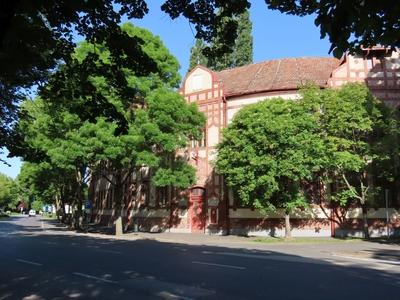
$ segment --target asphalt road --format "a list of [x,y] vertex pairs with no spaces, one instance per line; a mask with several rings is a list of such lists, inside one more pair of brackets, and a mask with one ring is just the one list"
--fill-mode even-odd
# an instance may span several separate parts
[[210,246],[200,246],[159,242],[151,240],[139,240],[127,241],[76,235],[51,226],[39,217],[14,217],[0,221],[0,299],[151,299],[275,299],[367,299],[394,300],[400,299],[400,265],[395,262],[391,264],[380,263],[373,265],[366,263],[342,260],[334,261],[302,256],[306,248],[302,245],[296,255],[280,252],[276,250],[261,251]]

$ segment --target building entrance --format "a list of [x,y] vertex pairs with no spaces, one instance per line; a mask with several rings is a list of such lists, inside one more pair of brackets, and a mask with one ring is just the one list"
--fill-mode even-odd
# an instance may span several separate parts
[[205,204],[205,189],[200,187],[193,187],[190,192],[189,214],[190,222],[190,228],[192,233],[199,233],[204,232],[205,226],[206,213]]

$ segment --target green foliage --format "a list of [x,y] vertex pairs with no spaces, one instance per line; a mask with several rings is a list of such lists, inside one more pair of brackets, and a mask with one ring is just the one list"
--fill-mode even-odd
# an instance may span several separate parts
[[55,165],[45,161],[38,163],[25,161],[22,165],[20,172],[17,178],[18,188],[18,193],[20,198],[26,201],[33,198],[46,203],[55,203],[57,198],[61,198],[62,194],[69,182],[73,181],[73,173],[69,173],[62,169],[56,167]]
[[196,39],[195,44],[190,50],[189,67],[188,71],[192,71],[191,70],[198,65],[207,66],[208,66],[208,61],[207,57],[203,54],[203,52],[206,46],[202,39]]
[[[42,158],[35,161],[36,165],[44,160],[54,170],[68,178],[68,183],[56,176],[58,189],[68,193],[67,197],[75,201],[82,201],[89,172],[106,177],[116,189],[116,205],[120,205],[125,180],[134,172],[144,166],[151,167],[156,179],[155,184],[187,187],[195,181],[194,169],[176,155],[176,151],[185,146],[190,138],[200,136],[205,119],[194,104],[188,104],[175,90],[180,80],[178,62],[163,45],[159,38],[154,36],[147,30],[135,27],[131,24],[123,24],[122,31],[144,42],[142,49],[157,65],[158,71],[143,75],[135,73],[135,69],[119,68],[113,60],[110,50],[104,46],[82,42],[74,54],[74,69],[69,66],[61,67],[41,93],[45,99],[39,98],[24,103],[22,108],[23,116],[18,124],[18,128],[26,146],[24,154],[34,151],[42,153]],[[115,81],[126,82],[127,90],[121,91]],[[94,64],[90,69],[85,68],[85,60],[90,57]],[[88,95],[81,85],[90,86],[92,92]],[[91,114],[90,119],[86,118],[87,111]],[[116,71],[119,77],[111,78]],[[59,77],[65,79],[61,83]],[[33,176],[38,179],[43,176]],[[166,179],[166,174],[171,177]]]
[[330,199],[336,201],[341,205],[346,205],[356,200],[363,205],[368,201],[373,201],[374,188],[371,184],[373,172],[381,173],[381,167],[390,159],[390,151],[393,155],[393,146],[398,147],[393,144],[396,133],[392,131],[395,121],[390,109],[373,97],[367,87],[362,84],[348,84],[337,90],[320,90],[316,88],[304,89],[302,102],[317,116],[318,126],[322,134],[327,151],[329,159],[321,175],[327,178],[327,182],[336,186]]
[[[127,37],[118,26],[122,16],[141,18],[148,11],[145,2],[132,4],[121,1],[106,0],[97,2],[79,1],[72,3],[61,3],[57,1],[44,1],[40,0],[31,5],[20,2],[9,2],[2,7],[0,38],[0,62],[1,70],[0,75],[2,102],[0,106],[1,117],[0,140],[0,146],[12,146],[13,140],[9,140],[9,130],[15,120],[19,102],[29,93],[29,89],[48,80],[50,75],[60,62],[69,64],[75,45],[74,40],[77,33],[88,40],[104,43],[112,50],[112,57],[124,67],[134,67],[139,72],[150,72],[157,69],[152,62],[140,49],[141,40]],[[135,58],[127,57],[125,53],[131,53]],[[91,63],[88,59],[87,66]],[[121,8],[116,10],[116,6]]]
[[[129,69],[139,76],[159,72],[160,64],[156,64],[143,50],[147,44],[139,38],[130,36],[118,26],[123,19],[141,18],[148,13],[147,1],[133,1],[111,0],[61,2],[57,0],[36,0],[34,4],[17,1],[8,1],[2,6],[0,34],[0,92],[2,100],[0,106],[1,123],[0,128],[0,148],[4,146],[13,147],[15,135],[9,135],[13,124],[17,118],[18,104],[38,85],[43,86],[53,76],[53,72],[61,63],[72,69],[76,68],[76,62],[71,57],[75,47],[75,40],[81,38],[90,42],[103,45],[110,51],[110,59],[116,67],[110,75],[109,80],[114,80],[114,86],[122,93],[129,89],[127,82],[121,79],[121,69]],[[222,19],[237,15],[250,7],[247,1],[241,0],[231,4],[215,2],[195,3],[168,1],[160,3],[162,10],[174,19],[182,14],[196,26],[197,37],[209,41],[218,34],[227,42],[219,48],[214,50],[214,55],[219,55],[228,49],[234,43],[237,23],[233,20],[226,22]],[[82,94],[90,94],[94,96],[92,105],[105,109],[100,94],[95,94],[92,85],[86,83],[85,77],[81,77],[82,83],[78,84]],[[91,55],[82,64],[80,69],[94,69],[96,57]],[[86,120],[99,116],[88,110],[81,116]],[[51,80],[61,85],[66,78],[60,75]],[[224,6],[224,15],[216,16],[213,12]],[[114,115],[112,111],[107,112]]]
[[14,180],[4,174],[0,173],[0,208],[8,207],[9,208],[15,208],[18,199],[16,191],[16,185]]
[[41,211],[43,208],[44,204],[45,203],[40,200],[34,200],[31,204],[31,209],[35,210],[36,211]]
[[[234,44],[228,52],[223,54],[220,56],[216,56],[210,55],[207,51],[216,48],[221,48],[225,41],[218,38],[218,34],[209,44],[205,44],[202,40],[197,39],[195,45],[191,48],[191,52],[189,66],[189,71],[199,64],[206,66],[211,69],[217,71],[223,70],[229,68],[237,67],[250,64],[253,62],[253,49],[252,26],[249,15],[249,11],[247,10],[241,14],[234,20],[238,23],[237,34]],[[230,22],[232,18],[224,18],[224,22]],[[221,10],[218,14],[222,14]]]
[[325,161],[324,146],[318,132],[317,124],[313,115],[307,113],[303,106],[296,102],[275,98],[245,107],[236,114],[232,122],[224,132],[222,141],[218,147],[219,152],[216,164],[218,172],[224,175],[229,186],[236,191],[242,203],[266,210],[282,208],[290,212],[296,208],[306,206],[306,200],[301,190],[301,182],[312,178],[313,172],[319,171]]
[[182,158],[178,158],[173,161],[169,164],[165,166],[158,169],[153,178],[153,183],[157,186],[173,186],[182,189],[188,188],[190,186],[195,182],[196,176],[195,178],[196,173],[194,168],[186,163]]
[[259,103],[245,107],[236,114],[232,122],[224,132],[222,141],[218,147],[219,152],[216,164],[218,171],[225,176],[228,184],[235,192],[242,203],[264,210],[283,208],[287,211],[306,206],[307,199],[314,196],[305,190],[305,186],[321,180],[329,189],[327,200],[344,207],[355,203],[364,207],[368,204],[372,206],[382,187],[377,182],[384,185],[399,178],[399,135],[398,118],[392,110],[373,97],[366,86],[362,84],[348,84],[339,89],[323,89],[309,85],[301,90],[302,99],[296,102],[279,99],[269,99]]
[[[135,27],[130,24],[125,24],[121,27],[128,35],[138,37],[145,42],[143,50],[158,66],[158,72],[143,76],[139,76],[130,70],[125,68],[123,76],[134,93],[128,98],[122,97],[113,87],[103,75],[90,76],[92,84],[123,117],[124,130],[119,130],[120,122],[106,116],[97,117],[95,121],[85,122],[77,130],[69,134],[68,141],[75,136],[73,142],[78,150],[73,150],[73,154],[80,150],[84,152],[92,170],[102,171],[106,161],[109,168],[108,172],[128,172],[145,165],[156,169],[160,166],[165,170],[174,166],[176,170],[170,168],[170,171],[185,177],[184,171],[189,171],[188,176],[182,181],[189,185],[194,181],[193,170],[178,163],[173,163],[175,152],[186,145],[189,138],[199,136],[204,122],[204,117],[194,104],[187,104],[181,96],[174,90],[180,81],[178,70],[179,66],[176,60],[163,45],[159,38],[154,36],[147,30]],[[94,49],[88,44],[83,43],[76,53],[79,61],[83,61]],[[113,64],[108,59],[109,55],[107,49],[103,48],[99,57],[100,63],[107,68],[112,68]],[[164,158],[168,156],[168,162],[173,164],[167,167]],[[179,183],[180,187],[184,183]]]
[[[71,56],[74,51],[76,34],[90,42],[103,45],[110,50],[110,60],[121,67],[133,70],[139,75],[147,75],[158,71],[155,62],[143,52],[142,46],[144,42],[139,38],[131,37],[121,30],[119,25],[122,19],[142,18],[148,12],[147,1],[133,1],[111,0],[62,2],[55,0],[36,0],[34,4],[27,5],[20,1],[6,1],[2,7],[0,34],[0,92],[2,99],[0,106],[1,123],[0,128],[0,146],[14,147],[16,136],[9,134],[17,117],[19,104],[37,84],[44,85],[60,63],[65,63],[71,69],[75,69],[75,63]],[[389,0],[380,1],[368,0],[361,3],[354,2],[329,0],[319,1],[266,0],[268,7],[285,13],[299,15],[316,15],[316,25],[320,27],[322,37],[329,36],[332,51],[337,55],[360,46],[378,45],[399,47],[400,43],[398,34],[400,5]],[[161,2],[161,9],[173,19],[183,16],[196,26],[196,38],[212,44],[207,50],[208,57],[214,57],[216,61],[224,61],[223,56],[232,49],[240,37],[242,31],[238,29],[238,17],[250,8],[250,1],[245,0],[227,1],[168,1]],[[121,71],[116,70],[110,80],[117,78],[114,82],[121,93],[128,89],[126,81],[119,81]],[[91,69],[94,65],[95,57],[89,57],[83,64],[82,69]],[[81,84],[80,89],[87,94],[93,92],[92,85]],[[95,106],[105,109],[98,94],[93,98]],[[89,110],[81,116],[87,119],[92,119],[98,116]],[[56,81],[61,84],[66,78],[60,75]],[[245,38],[241,44],[249,46],[249,40]],[[241,60],[244,56],[240,55],[235,60]]]
[[400,43],[400,39],[398,33],[400,26],[400,21],[398,17],[400,10],[400,3],[389,0],[384,0],[378,1],[372,0],[368,0],[360,2],[352,1],[322,0],[303,1],[283,0],[266,0],[268,8],[278,10],[283,13],[300,16],[309,15],[315,16],[315,25],[320,27],[321,38],[328,36],[331,44],[330,52],[333,51],[334,55],[340,57],[346,50],[353,50],[358,48],[378,45],[395,47],[399,47]]

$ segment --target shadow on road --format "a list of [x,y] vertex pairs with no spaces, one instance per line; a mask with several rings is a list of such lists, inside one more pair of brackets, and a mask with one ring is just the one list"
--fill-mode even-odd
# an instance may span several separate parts
[[[2,237],[1,242],[10,246],[1,250],[1,257],[10,260],[10,266],[4,260],[0,261],[0,266],[8,272],[0,272],[0,299],[172,299],[336,299],[395,299],[400,290],[400,276],[389,270],[381,269],[377,270],[357,262],[349,262],[338,265],[322,259],[287,254],[272,250],[250,250],[216,246],[194,245],[160,242],[150,239],[120,240],[105,236],[100,238],[82,235],[64,234],[65,228],[54,221],[45,220],[46,224],[55,226],[45,231],[39,226],[25,226],[8,222],[7,230],[13,230],[9,239]],[[395,251],[385,251],[381,250],[370,254],[377,258],[388,260],[396,260]],[[38,266],[15,262],[16,257],[28,261],[37,262]]]

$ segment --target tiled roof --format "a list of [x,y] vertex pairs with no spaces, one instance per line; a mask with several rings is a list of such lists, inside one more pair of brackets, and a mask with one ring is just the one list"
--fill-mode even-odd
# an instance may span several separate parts
[[339,60],[335,58],[312,57],[308,58],[289,58],[267,61],[221,71],[216,73],[218,80],[222,81],[225,91],[225,95],[229,96],[238,95],[251,94],[259,92],[296,89],[301,85],[308,82],[312,82],[322,87],[327,86],[327,82],[335,68],[339,66]]

